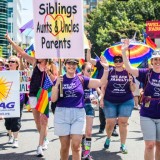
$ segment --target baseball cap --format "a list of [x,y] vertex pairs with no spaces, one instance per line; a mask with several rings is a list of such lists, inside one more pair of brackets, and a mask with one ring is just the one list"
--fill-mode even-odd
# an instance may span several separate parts
[[78,59],[66,59],[65,62],[65,64],[71,62],[77,63],[78,65],[79,61]]
[[160,50],[158,49],[156,49],[152,54],[151,58],[160,58]]

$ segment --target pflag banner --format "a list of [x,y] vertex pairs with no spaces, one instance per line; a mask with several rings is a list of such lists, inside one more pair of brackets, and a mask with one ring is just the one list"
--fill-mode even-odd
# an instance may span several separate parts
[[20,94],[19,89],[20,91],[19,75],[19,71],[1,71],[0,74],[0,116],[4,117],[5,118],[16,117],[20,117]]

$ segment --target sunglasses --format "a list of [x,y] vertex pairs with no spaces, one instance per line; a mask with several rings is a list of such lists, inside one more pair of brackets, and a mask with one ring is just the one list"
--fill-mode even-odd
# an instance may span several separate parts
[[68,65],[77,65],[77,63],[75,62],[67,62]]
[[6,68],[10,67],[8,66],[10,65],[5,65]]
[[90,73],[94,71],[92,69],[88,69],[87,72]]
[[122,63],[124,61],[121,59],[116,59],[115,58],[114,63]]
[[153,51],[152,55],[160,55],[160,51],[159,50],[154,52]]
[[8,63],[18,63],[15,61],[8,61]]

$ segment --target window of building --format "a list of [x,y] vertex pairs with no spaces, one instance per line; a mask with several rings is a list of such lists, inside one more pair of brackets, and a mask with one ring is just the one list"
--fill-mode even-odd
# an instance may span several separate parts
[[8,23],[8,31],[9,33],[13,32],[13,23]]
[[13,12],[13,8],[8,8],[8,17],[11,17]]
[[13,0],[6,0],[9,2],[13,2]]

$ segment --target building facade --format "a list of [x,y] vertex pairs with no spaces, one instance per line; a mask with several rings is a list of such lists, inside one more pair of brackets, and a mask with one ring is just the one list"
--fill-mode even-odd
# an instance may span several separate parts
[[4,35],[6,34],[7,30],[7,0],[0,0],[0,56],[6,57],[7,55],[7,40],[5,40]]

